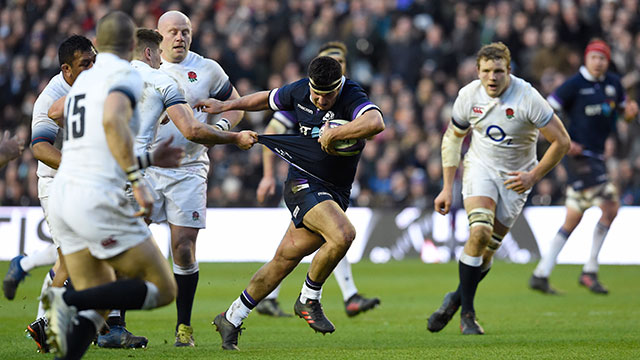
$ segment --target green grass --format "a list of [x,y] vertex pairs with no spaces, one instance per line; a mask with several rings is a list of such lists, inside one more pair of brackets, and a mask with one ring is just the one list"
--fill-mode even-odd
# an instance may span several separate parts
[[[352,266],[360,292],[367,295],[380,297],[382,301],[380,308],[353,318],[346,317],[339,289],[335,281],[330,278],[324,288],[323,305],[328,316],[336,324],[337,332],[324,336],[315,333],[299,318],[274,319],[253,313],[245,322],[246,329],[240,337],[240,352],[222,352],[218,335],[210,324],[216,314],[225,310],[244,288],[249,278],[261,264],[200,264],[200,281],[193,315],[196,343],[196,348],[173,348],[175,308],[173,304],[162,309],[147,312],[131,311],[127,313],[128,328],[134,333],[147,336],[150,340],[149,348],[142,350],[108,350],[90,347],[85,359],[254,359],[551,359],[640,359],[640,266],[601,266],[600,277],[612,292],[607,296],[593,295],[576,284],[581,267],[564,265],[556,267],[552,280],[554,286],[564,291],[563,296],[547,296],[528,290],[527,282],[534,265],[496,263],[490,274],[479,288],[476,303],[478,317],[486,332],[485,336],[462,336],[459,331],[457,315],[442,332],[433,334],[426,331],[426,318],[440,305],[443,294],[457,285],[457,264],[426,265],[418,261],[403,261],[380,265],[363,262]],[[0,300],[0,359],[40,359],[53,357],[36,353],[34,343],[23,334],[24,327],[35,317],[38,294],[45,268],[34,272],[20,287],[15,301]],[[290,311],[303,281],[307,265],[303,264],[284,281],[280,301],[286,311]],[[5,274],[8,262],[0,263],[1,274]]]

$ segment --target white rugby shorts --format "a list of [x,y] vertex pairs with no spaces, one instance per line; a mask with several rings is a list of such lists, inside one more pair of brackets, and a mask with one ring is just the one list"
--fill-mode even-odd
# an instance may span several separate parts
[[52,239],[53,243],[58,247],[60,247],[60,244],[56,238],[54,231],[55,231],[51,225],[49,218],[48,204],[49,202],[49,190],[53,181],[53,178],[48,177],[38,178],[38,194],[41,206],[43,210],[44,217],[48,225],[49,229]]
[[171,225],[201,229],[206,227],[206,213],[207,179],[197,173],[179,168],[173,169],[150,167],[145,170],[145,180],[153,187],[154,193],[154,204],[151,216],[151,220],[156,223],[168,221]]
[[496,170],[488,168],[478,161],[471,161],[465,157],[464,164],[463,187],[462,189],[463,199],[470,197],[479,196],[489,197],[495,201],[496,205],[496,210],[495,217],[501,224],[509,228],[512,227],[523,208],[531,189],[522,194],[520,194],[513,190],[506,189],[504,183],[509,177],[501,174]]
[[49,218],[52,228],[56,229],[56,236],[63,254],[68,255],[87,248],[94,257],[100,259],[108,259],[116,256],[150,238],[151,234],[146,225],[141,218],[133,216],[134,210],[125,196],[124,190],[110,184],[96,184],[77,181],[69,177],[64,177],[57,174],[50,189],[49,204]]

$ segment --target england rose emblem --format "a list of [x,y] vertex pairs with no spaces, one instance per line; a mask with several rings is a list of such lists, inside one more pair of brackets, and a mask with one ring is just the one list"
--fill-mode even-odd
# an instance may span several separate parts
[[506,111],[506,115],[508,119],[512,119],[514,116],[514,110],[511,108],[507,108]]
[[188,78],[190,82],[194,82],[197,81],[197,74],[193,71],[189,71],[188,74]]

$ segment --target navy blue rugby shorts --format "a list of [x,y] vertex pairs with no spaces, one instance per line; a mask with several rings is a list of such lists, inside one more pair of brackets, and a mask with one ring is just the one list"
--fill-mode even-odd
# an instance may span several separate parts
[[334,191],[322,182],[308,179],[299,178],[297,179],[290,179],[285,182],[284,193],[284,199],[286,204],[292,215],[292,220],[297,229],[304,227],[303,222],[303,218],[307,212],[322,201],[331,200],[335,201],[344,212],[349,204],[349,193],[343,194]]

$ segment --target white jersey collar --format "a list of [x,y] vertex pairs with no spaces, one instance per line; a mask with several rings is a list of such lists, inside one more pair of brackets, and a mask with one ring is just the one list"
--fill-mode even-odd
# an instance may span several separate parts
[[132,60],[131,63],[131,65],[138,68],[141,67],[145,67],[150,68],[152,67],[148,64],[142,61],[138,60]]
[[600,82],[605,80],[605,76],[604,73],[601,77],[597,78],[590,74],[586,67],[587,66],[582,65],[579,70],[580,74],[587,80],[591,82]]

